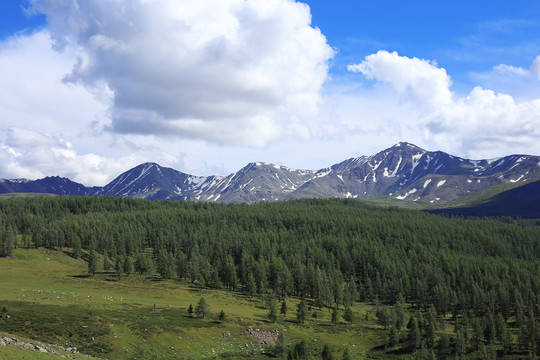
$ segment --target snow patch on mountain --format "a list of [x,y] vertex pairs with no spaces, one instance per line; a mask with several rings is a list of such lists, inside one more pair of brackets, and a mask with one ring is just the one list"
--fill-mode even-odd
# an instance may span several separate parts
[[397,196],[396,198],[400,200],[404,200],[405,199],[410,195],[414,193],[416,193],[417,189],[415,188],[414,188],[410,190],[403,195],[401,196]]
[[424,153],[420,152],[412,156],[412,163],[411,176],[412,174],[417,166],[418,166],[420,158],[422,157]]

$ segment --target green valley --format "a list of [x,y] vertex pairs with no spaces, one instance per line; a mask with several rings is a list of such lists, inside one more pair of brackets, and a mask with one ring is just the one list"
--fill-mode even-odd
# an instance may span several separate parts
[[[533,358],[540,355],[540,229],[536,219],[491,218],[473,219],[433,215],[414,210],[376,207],[354,200],[306,200],[253,204],[213,204],[193,202],[155,202],[125,198],[59,196],[50,198],[19,198],[0,200],[0,338],[11,337],[55,351],[48,354],[3,342],[0,358],[19,359],[53,359],[61,357],[123,359],[265,359],[269,357],[355,359],[412,358]],[[210,312],[204,314],[199,305],[203,298]]]

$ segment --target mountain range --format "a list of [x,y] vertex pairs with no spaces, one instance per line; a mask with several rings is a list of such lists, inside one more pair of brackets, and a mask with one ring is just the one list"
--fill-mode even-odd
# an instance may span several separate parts
[[301,198],[357,198],[382,196],[404,201],[418,201],[434,204],[440,204],[462,198],[500,184],[524,183],[529,180],[540,179],[540,156],[514,155],[488,160],[473,160],[461,158],[439,151],[427,151],[409,143],[401,142],[374,155],[352,158],[320,170],[304,170],[292,169],[285,166],[259,162],[250,163],[238,171],[227,176],[195,176],[153,163],[144,163],[125,172],[103,187],[88,187],[65,178],[55,176],[36,180],[16,179],[12,180],[0,179],[0,193],[49,193],[61,195],[78,195],[121,196],[159,200],[194,200],[233,203],[251,203],[263,201],[278,201]]

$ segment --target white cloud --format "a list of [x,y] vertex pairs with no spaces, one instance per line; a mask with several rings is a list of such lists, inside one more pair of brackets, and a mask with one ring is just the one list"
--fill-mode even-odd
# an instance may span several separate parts
[[536,75],[537,79],[540,80],[540,55],[538,55],[533,62],[531,66],[530,71],[532,74]]
[[535,80],[540,80],[540,55],[538,55],[533,61],[529,69],[525,69],[521,67],[517,67],[510,65],[504,64],[500,64],[494,67],[492,72],[497,76],[512,76],[522,78],[536,82]]
[[24,147],[28,147],[30,148],[34,147],[49,146],[57,146],[61,144],[59,140],[49,135],[40,133],[34,130],[27,129],[21,128],[11,128],[7,130],[6,145],[16,148]]
[[540,56],[536,56],[529,68],[525,68],[506,64],[500,64],[493,67],[491,71],[479,73],[471,73],[471,78],[479,85],[485,88],[492,89],[497,92],[501,92],[510,94],[516,98],[523,100],[532,100],[540,98]]
[[334,55],[319,29],[311,27],[310,9],[307,5],[287,0],[215,0],[193,1],[164,0],[104,1],[80,0],[76,2],[56,0],[32,0],[33,11],[46,14],[51,32],[59,49],[72,47],[76,49],[78,60],[68,79],[91,88],[108,86],[114,94],[111,129],[119,133],[164,134],[189,138],[197,138],[217,143],[262,146],[274,141],[292,118],[306,119],[317,113],[320,100],[319,92],[327,76],[329,59]]
[[[360,72],[370,79],[389,84],[396,93],[405,97],[417,108],[416,121],[404,121],[404,125],[410,128],[402,133],[417,133],[412,136],[431,148],[444,150],[456,154],[473,157],[491,156],[495,153],[500,155],[518,152],[539,152],[538,138],[540,138],[540,99],[527,101],[516,101],[513,96],[478,87],[474,88],[467,96],[458,96],[450,91],[450,79],[445,70],[430,61],[406,57],[380,50],[377,54],[369,55],[360,64],[348,66],[350,71]],[[526,70],[507,66],[498,69],[522,76]],[[395,108],[395,118],[400,118],[400,108]],[[384,124],[388,123],[387,119],[379,121]]]
[[110,180],[111,173],[118,173],[125,170],[126,164],[136,165],[136,158],[125,158],[113,159],[101,156],[94,153],[78,154],[71,143],[63,139],[42,133],[38,131],[15,127],[6,130],[4,141],[0,141],[0,173],[9,178],[22,178],[35,179],[55,175],[64,176],[86,185],[103,184]]
[[374,54],[368,56],[360,64],[350,65],[347,67],[349,71],[362,73],[368,79],[374,79],[381,82],[389,84],[399,93],[405,96],[407,100],[424,105],[428,105],[433,108],[450,104],[452,100],[452,94],[449,88],[451,84],[450,78],[447,74],[445,69],[438,68],[436,63],[428,60],[399,56],[397,52],[390,53],[386,51],[382,50]]

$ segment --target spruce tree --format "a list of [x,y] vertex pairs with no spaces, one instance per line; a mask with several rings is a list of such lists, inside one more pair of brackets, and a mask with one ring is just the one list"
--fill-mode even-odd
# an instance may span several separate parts
[[338,307],[337,304],[335,304],[332,311],[332,318],[331,316],[332,322],[333,324],[337,324],[339,315],[338,311]]
[[355,320],[355,315],[351,308],[349,307],[347,307],[343,316],[344,320],[348,322],[352,325]]
[[273,353],[276,358],[285,359],[287,358],[288,348],[287,341],[285,335],[283,331],[280,331],[274,347],[273,349]]
[[270,308],[267,316],[270,321],[270,322],[274,323],[277,319],[277,313],[275,301],[273,298],[270,302]]
[[300,323],[304,323],[307,313],[307,308],[305,299],[302,299],[299,303],[297,307],[297,321]]
[[285,298],[282,302],[280,311],[284,318],[285,317],[286,317],[287,312],[288,308],[287,310],[287,304],[285,300]]
[[81,242],[79,236],[75,235],[73,239],[72,248],[72,254],[74,258],[78,259],[81,257],[82,251]]
[[218,316],[219,321],[222,322],[225,320],[226,316],[225,312],[223,311],[225,310],[221,310]]
[[203,297],[201,297],[195,309],[195,312],[202,317],[204,320],[205,316],[209,315],[210,310],[209,306],[206,301]]
[[419,327],[417,319],[414,317],[412,317],[410,322],[411,324],[409,329],[408,338],[408,343],[410,348],[414,350],[420,348],[421,342],[421,336]]
[[98,265],[98,257],[97,253],[93,250],[91,250],[89,254],[88,267],[88,273],[89,273],[93,276],[94,276],[96,271],[97,271]]
[[321,359],[324,360],[334,360],[334,356],[329,345],[327,344],[326,343],[323,347],[321,355]]
[[397,345],[399,342],[399,334],[397,330],[395,325],[392,325],[390,328],[388,335],[388,345],[389,347],[393,347]]
[[435,324],[434,313],[434,309],[432,305],[432,309],[428,312],[428,318],[424,328],[424,335],[425,341],[427,348],[433,348],[435,345],[436,335]]

